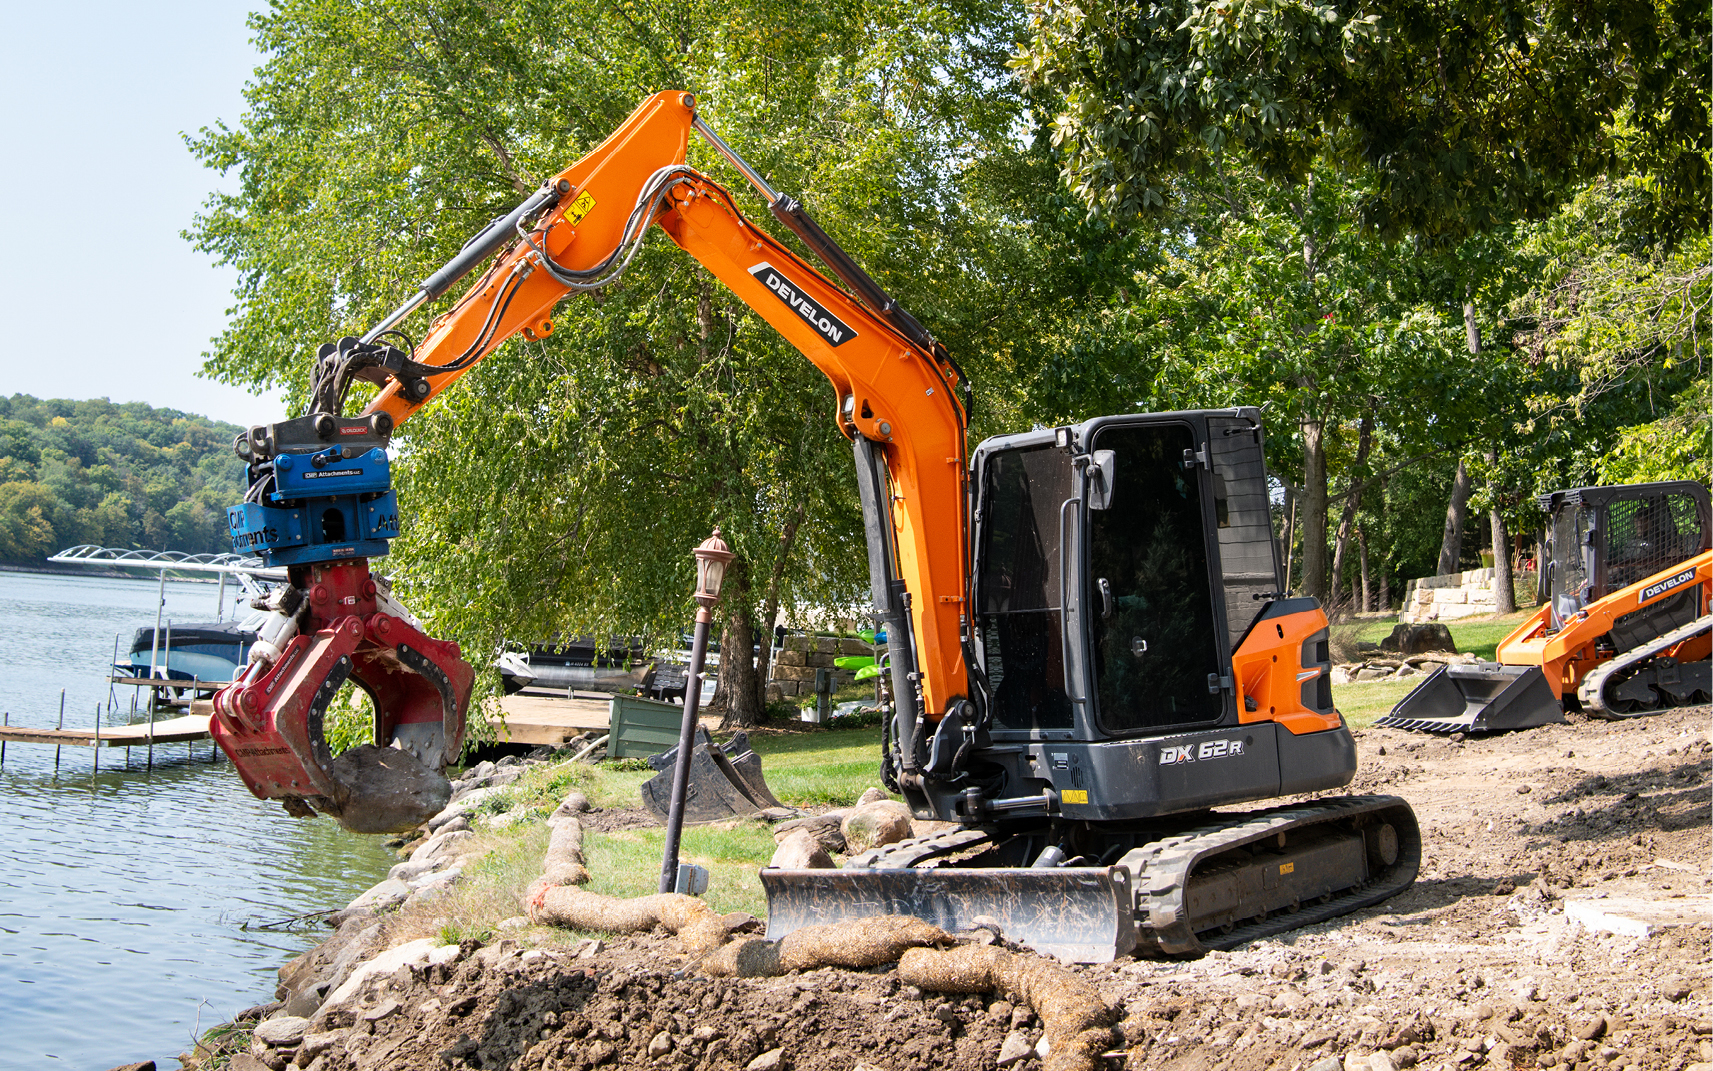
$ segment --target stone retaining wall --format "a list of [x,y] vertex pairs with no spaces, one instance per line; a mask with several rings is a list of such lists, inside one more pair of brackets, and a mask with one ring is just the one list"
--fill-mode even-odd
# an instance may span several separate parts
[[835,669],[834,659],[843,656],[875,655],[875,649],[860,640],[824,636],[788,635],[772,663],[768,692],[771,700],[777,687],[777,697],[812,695],[817,670],[829,670],[833,675],[833,686],[835,690],[854,682],[854,673]]
[[[1407,582],[1399,619],[1400,623],[1417,623],[1455,620],[1464,617],[1497,613],[1493,586],[1495,568],[1481,568],[1460,573],[1416,579]],[[1536,585],[1536,575],[1532,570],[1513,574],[1513,588],[1519,608],[1532,603]]]

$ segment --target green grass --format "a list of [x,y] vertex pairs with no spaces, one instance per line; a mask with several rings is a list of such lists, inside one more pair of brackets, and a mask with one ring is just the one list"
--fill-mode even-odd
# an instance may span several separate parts
[[1426,679],[1425,676],[1396,681],[1359,682],[1346,685],[1332,685],[1334,705],[1341,712],[1352,729],[1365,729],[1390,711],[1402,697]]
[[[1534,608],[1508,615],[1492,616],[1446,623],[1459,651],[1471,653],[1486,661],[1493,661],[1498,643],[1533,614]],[[1337,632],[1355,642],[1379,643],[1390,635],[1397,623],[1396,617],[1376,619],[1366,619],[1334,626]]]
[[1496,661],[1496,647],[1500,642],[1533,614],[1533,609],[1513,614],[1486,618],[1464,622],[1449,623],[1449,627],[1460,651],[1470,652],[1485,661]]
[[780,801],[800,806],[853,804],[866,788],[879,787],[880,728],[751,736],[750,745],[760,756],[767,783]]
[[[709,889],[703,898],[718,912],[742,911],[759,916],[765,915],[765,901],[757,871],[768,863],[776,846],[768,824],[761,820],[748,820],[684,828],[680,849],[680,861],[705,866],[710,872]],[[590,833],[585,836],[585,860],[592,877],[587,890],[623,899],[657,892],[666,831],[652,827],[601,834]]]

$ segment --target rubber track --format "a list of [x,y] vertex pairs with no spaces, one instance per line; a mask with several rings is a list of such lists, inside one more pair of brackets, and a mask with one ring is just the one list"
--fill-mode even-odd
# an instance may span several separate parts
[[[1421,838],[1411,810],[1403,799],[1393,796],[1352,796],[1232,816],[1235,821],[1212,824],[1150,844],[1136,884],[1139,911],[1147,913],[1139,922],[1141,938],[1167,954],[1199,954],[1211,949],[1230,949],[1246,942],[1314,924],[1378,903],[1404,890],[1414,881],[1421,862]],[[1395,826],[1399,841],[1399,857],[1386,871],[1362,886],[1337,895],[1328,902],[1302,906],[1297,912],[1284,912],[1212,937],[1192,933],[1185,912],[1184,898],[1188,879],[1197,864],[1206,858],[1289,830],[1350,819],[1367,812],[1400,809],[1410,817],[1408,829]]]
[[[1222,817],[1228,820],[1213,823],[1145,845],[1136,883],[1139,946],[1171,954],[1193,954],[1233,948],[1246,942],[1314,924],[1378,903],[1406,889],[1416,878],[1422,855],[1420,832],[1407,802],[1397,796],[1350,796]],[[1211,856],[1294,829],[1351,819],[1362,814],[1400,809],[1410,818],[1405,828],[1393,822],[1399,838],[1399,855],[1395,863],[1365,885],[1334,896],[1329,902],[1304,905],[1296,912],[1281,912],[1260,923],[1252,923],[1212,937],[1191,933],[1183,911],[1187,879],[1198,863]],[[980,830],[962,829],[896,843],[853,858],[845,865],[873,868],[909,867],[932,857],[975,847],[987,840]],[[1171,920],[1162,928],[1149,924],[1159,919]]]
[[1658,637],[1644,646],[1612,659],[1586,674],[1578,687],[1578,698],[1586,714],[1608,720],[1624,720],[1654,715],[1661,712],[1661,707],[1645,708],[1627,713],[1614,710],[1606,704],[1604,691],[1607,680],[1617,671],[1635,666],[1713,626],[1713,615],[1704,615],[1698,619]]

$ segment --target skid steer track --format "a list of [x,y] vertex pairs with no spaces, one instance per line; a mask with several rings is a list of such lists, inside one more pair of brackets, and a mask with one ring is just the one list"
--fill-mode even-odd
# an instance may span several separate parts
[[1710,694],[1709,664],[1706,659],[1685,664],[1662,658],[1654,665],[1646,665],[1660,653],[1713,628],[1713,614],[1703,616],[1608,661],[1586,674],[1578,686],[1577,695],[1585,714],[1609,720],[1619,720],[1656,714],[1667,702],[1687,703]]
[[1393,795],[1327,799],[1255,812],[1218,814],[1208,824],[1134,848],[1112,866],[1003,868],[958,865],[947,857],[969,854],[1004,838],[998,831],[980,826],[902,842],[853,857],[842,870],[762,870],[761,877],[769,901],[768,937],[776,939],[805,926],[893,913],[914,915],[954,932],[992,923],[1013,941],[1077,963],[1109,961],[1139,948],[1172,955],[1197,955],[1315,923],[1377,903],[1409,887],[1419,870],[1422,841],[1409,804]]

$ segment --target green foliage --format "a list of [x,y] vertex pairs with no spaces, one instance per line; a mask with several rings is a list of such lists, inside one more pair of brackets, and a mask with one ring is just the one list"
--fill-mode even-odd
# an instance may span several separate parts
[[[705,116],[776,184],[797,194],[867,269],[961,353],[975,353],[1032,314],[1014,301],[1013,273],[1033,270],[1022,232],[1052,174],[1044,156],[1026,160],[1011,131],[1022,106],[1002,67],[1013,43],[1017,12],[968,2],[927,8],[901,3],[810,10],[771,2],[614,10],[598,3],[398,3],[356,8],[323,0],[285,0],[252,20],[264,61],[247,91],[250,108],[240,125],[204,131],[191,146],[211,168],[236,172],[238,191],[213,198],[190,232],[197,246],[239,271],[236,314],[209,354],[208,371],[232,382],[282,384],[302,400],[312,352],[321,342],[371,325],[488,220],[601,140],[647,91],[678,86],[698,92]],[[687,257],[656,235],[620,286],[557,310],[555,334],[540,343],[513,342],[403,428],[396,474],[406,524],[393,550],[404,596],[436,633],[488,651],[501,639],[602,632],[674,637],[689,619],[690,549],[718,521],[753,585],[727,584],[727,599],[752,611],[771,594],[784,607],[854,605],[866,584],[848,445],[834,428],[826,380]],[[698,141],[690,159],[741,192],[747,185]],[[801,516],[787,559],[781,535]],[[989,177],[993,192],[973,197],[968,188]],[[761,583],[779,567],[779,590]]]
[[1070,189],[1091,210],[1120,220],[1154,212],[1174,201],[1176,180],[1240,160],[1257,165],[1269,179],[1298,185],[1322,157],[1353,167],[1369,181],[1360,204],[1363,222],[1387,234],[1413,233],[1436,244],[1505,225],[1519,215],[1541,215],[1565,186],[1618,165],[1651,176],[1649,221],[1667,237],[1703,230],[1710,184],[1707,160],[1709,25],[1707,7],[1674,0],[1498,5],[1472,0],[1433,4],[1417,0],[1368,0],[1347,6],[1288,0],[1177,0],[1089,5],[1053,0],[1034,10],[1030,39],[1015,62],[1033,85],[1057,96],[1052,132]]
[[0,562],[31,563],[66,547],[82,544],[206,553],[227,551],[225,508],[243,497],[243,466],[231,453],[232,438],[242,429],[175,410],[154,408],[142,403],[114,404],[103,398],[85,401],[43,400],[20,394],[0,399]]
[[[315,347],[372,325],[488,220],[603,138],[647,91],[693,89],[708,120],[777,186],[790,191],[962,361],[980,388],[971,439],[1113,412],[1262,405],[1273,474],[1298,507],[1292,539],[1298,589],[1324,593],[1346,501],[1374,570],[1401,582],[1433,571],[1452,471],[1463,456],[1480,483],[1472,509],[1499,508],[1515,532],[1533,529],[1532,494],[1598,480],[1706,472],[1706,239],[1682,221],[1706,197],[1705,116],[1705,11],[1678,5],[1504,8],[1384,1],[1348,9],[1285,3],[1042,5],[1029,20],[1018,4],[791,8],[771,0],[654,10],[570,3],[284,0],[252,20],[265,61],[250,84],[246,117],[191,139],[198,155],[239,187],[210,201],[190,237],[240,276],[235,315],[209,353],[208,371],[239,384],[283,385],[301,402]],[[620,286],[559,308],[550,338],[510,344],[402,428],[396,473],[406,524],[389,569],[431,630],[480,653],[502,640],[606,632],[672,644],[689,619],[690,548],[717,522],[738,554],[725,594],[733,608],[861,608],[867,579],[849,457],[820,374],[689,259],[656,235]],[[0,481],[0,539],[26,543],[55,522],[28,474]],[[747,198],[747,185],[696,141],[690,159]],[[1464,304],[1484,346],[1469,352]],[[1347,548],[1341,582],[1353,584],[1357,553]],[[416,333],[451,296],[404,325]],[[1006,70],[1020,46],[1023,80]]]

